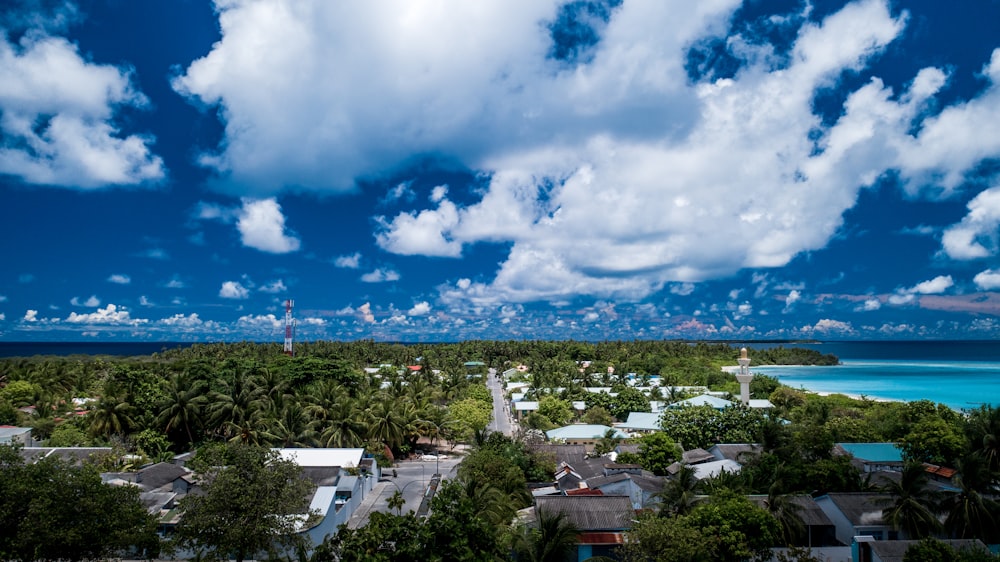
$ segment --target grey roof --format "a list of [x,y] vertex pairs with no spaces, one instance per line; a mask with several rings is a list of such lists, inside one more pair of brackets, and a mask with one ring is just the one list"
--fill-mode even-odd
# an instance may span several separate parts
[[169,492],[143,492],[138,496],[141,502],[150,514],[159,515],[160,511],[164,509],[168,509],[168,506],[172,506],[172,502],[176,498],[177,494]]
[[60,459],[75,465],[79,465],[96,457],[99,456],[112,454],[112,448],[108,447],[61,447],[57,448],[45,447],[25,447],[20,450],[21,457],[27,462],[36,462],[47,457]]
[[640,445],[636,443],[621,443],[615,449],[619,454],[624,453],[629,453],[638,454],[639,452]]
[[854,526],[864,525],[884,525],[881,515],[886,503],[891,499],[888,495],[857,492],[853,493],[830,493],[826,495]]
[[758,453],[762,451],[762,447],[757,444],[716,444],[708,450],[717,460],[727,459],[739,462],[742,462],[741,456],[754,453]]
[[536,509],[554,513],[564,513],[569,521],[574,524],[579,531],[619,531],[631,528],[635,513],[630,500],[628,496],[544,496],[535,498]]
[[714,455],[701,448],[696,448],[686,451],[684,451],[682,457],[683,464],[696,464],[713,460],[716,460]]
[[645,491],[654,492],[658,492],[662,490],[665,479],[661,477],[653,476],[631,474],[622,472],[605,476],[601,476],[593,478],[587,480],[588,487],[595,489],[610,484],[630,480],[639,488]]
[[572,465],[575,465],[587,458],[586,446],[582,445],[571,445],[546,443],[535,446],[536,450],[540,452],[552,453],[555,457],[555,461],[557,465],[562,462]]
[[178,478],[191,472],[182,466],[171,463],[161,462],[150,465],[139,470],[137,473],[135,481],[143,489],[149,491],[155,490],[164,486],[170,484]]
[[[908,548],[920,542],[916,540],[895,540],[891,541],[874,541],[867,543],[882,562],[902,562]],[[986,545],[977,539],[951,539],[941,541],[956,550],[967,549],[976,549],[987,550]]]
[[[810,495],[797,495],[790,498],[791,502],[798,507],[796,513],[805,525],[810,526],[833,526],[832,522]],[[766,502],[768,496],[760,495],[753,495],[748,498],[762,508],[767,509]]]
[[318,486],[336,486],[340,478],[340,467],[303,467],[302,472],[303,476]]
[[28,427],[0,427],[0,443],[4,442],[9,443],[14,437],[18,437],[27,434],[30,438],[32,428]]

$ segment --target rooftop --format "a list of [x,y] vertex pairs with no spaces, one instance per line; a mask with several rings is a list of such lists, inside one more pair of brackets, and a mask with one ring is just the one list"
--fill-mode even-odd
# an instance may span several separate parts
[[546,434],[549,439],[599,439],[603,437],[607,431],[612,430],[616,437],[623,438],[628,437],[622,432],[605,425],[589,424],[574,424],[547,431]]
[[902,452],[895,443],[837,443],[836,445],[857,459],[872,462],[902,462]]
[[577,495],[573,496],[545,496],[535,498],[536,509],[556,513],[564,513],[569,520],[581,531],[617,531],[630,529],[635,515],[630,499],[626,496],[608,496]]

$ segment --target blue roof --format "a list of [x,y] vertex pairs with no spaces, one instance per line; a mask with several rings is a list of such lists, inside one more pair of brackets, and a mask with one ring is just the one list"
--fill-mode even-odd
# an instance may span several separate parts
[[[587,424],[573,424],[571,425],[558,428],[546,432],[547,437],[551,439],[601,439],[611,427],[605,425]],[[616,437],[624,438],[628,436],[618,430],[614,430]]]
[[630,412],[627,421],[619,426],[624,429],[635,430],[661,430],[660,419],[661,414],[657,413],[637,412]]
[[839,446],[852,455],[856,459],[876,462],[880,461],[885,462],[902,462],[902,452],[895,443],[838,443]]

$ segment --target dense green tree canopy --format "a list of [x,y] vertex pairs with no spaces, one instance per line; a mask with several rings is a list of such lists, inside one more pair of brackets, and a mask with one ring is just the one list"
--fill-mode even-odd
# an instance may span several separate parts
[[233,443],[227,445],[201,448],[196,458],[196,471],[204,493],[187,495],[180,503],[182,514],[175,536],[177,545],[197,552],[206,551],[220,558],[234,558],[238,561],[264,553],[270,553],[281,547],[293,546],[293,534],[307,515],[308,495],[314,486],[301,475],[301,470],[294,462],[282,459],[276,452],[256,446]]
[[74,466],[54,458],[47,458],[32,464],[25,464],[16,450],[3,444],[0,448],[0,560],[69,560],[96,559],[126,556],[131,557],[156,556],[159,542],[155,533],[156,523],[139,500],[139,489],[133,486],[114,486],[103,483],[96,468],[90,465]]

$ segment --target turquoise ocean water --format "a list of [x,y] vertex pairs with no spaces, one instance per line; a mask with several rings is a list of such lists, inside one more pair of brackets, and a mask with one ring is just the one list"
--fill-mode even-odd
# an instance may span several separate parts
[[909,401],[925,399],[945,404],[954,409],[971,409],[983,404],[1000,405],[1000,341],[948,341],[908,342],[842,342],[818,344],[788,345],[784,347],[804,347],[839,356],[842,364],[835,366],[750,366],[753,372],[777,377],[785,385],[814,391],[862,395],[872,398]]

